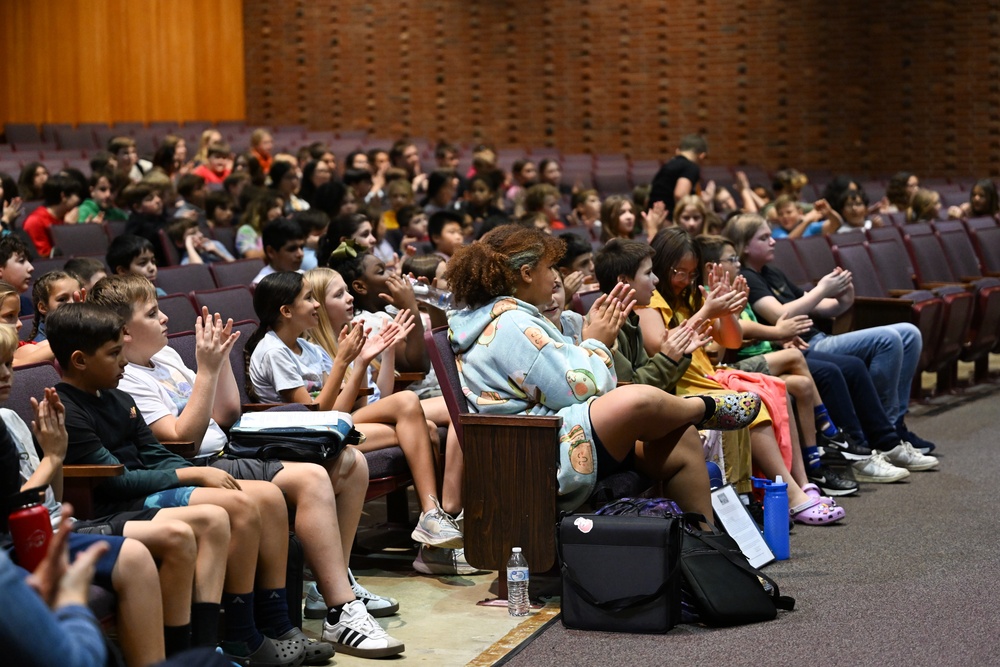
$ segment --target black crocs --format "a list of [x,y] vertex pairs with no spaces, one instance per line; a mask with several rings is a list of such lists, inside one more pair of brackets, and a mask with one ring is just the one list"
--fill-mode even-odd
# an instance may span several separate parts
[[326,665],[335,653],[334,646],[330,643],[310,638],[297,627],[294,627],[281,636],[276,639],[281,640],[298,640],[303,643],[305,657],[302,665]]
[[222,647],[227,657],[244,667],[298,667],[303,664],[305,657],[305,644],[301,639],[283,640],[273,640],[264,636],[263,644],[255,651],[246,655],[249,650],[246,644],[241,642],[223,642]]

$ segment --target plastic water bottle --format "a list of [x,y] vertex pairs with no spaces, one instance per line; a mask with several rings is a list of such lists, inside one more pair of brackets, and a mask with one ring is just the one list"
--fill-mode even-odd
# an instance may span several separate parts
[[787,487],[781,476],[777,476],[774,482],[754,478],[754,486],[764,488],[764,538],[777,560],[787,560],[790,556],[789,523],[789,505]]
[[454,307],[453,294],[449,291],[443,290],[411,278],[410,280],[416,300],[445,311],[453,309]]
[[507,564],[508,611],[511,616],[519,617],[528,615],[530,611],[529,586],[529,572],[527,563],[520,547],[514,547]]

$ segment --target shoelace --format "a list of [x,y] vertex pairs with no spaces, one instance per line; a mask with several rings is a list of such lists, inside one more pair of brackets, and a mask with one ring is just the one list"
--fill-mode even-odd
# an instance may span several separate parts
[[387,636],[387,632],[376,622],[370,614],[365,612],[350,620],[348,624],[354,630],[366,635],[370,638],[377,639]]

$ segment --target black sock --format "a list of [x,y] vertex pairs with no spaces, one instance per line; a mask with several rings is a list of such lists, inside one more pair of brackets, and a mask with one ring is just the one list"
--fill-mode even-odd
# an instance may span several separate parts
[[191,648],[192,645],[191,624],[179,626],[164,626],[165,653],[168,657]]
[[192,646],[197,647],[215,647],[219,642],[219,625],[221,604],[213,603],[195,602],[192,606],[191,620]]
[[698,422],[704,422],[711,418],[716,411],[717,407],[716,401],[711,396],[699,395],[695,398],[699,398],[705,403],[705,412],[703,416]]
[[262,629],[267,636],[280,637],[293,628],[289,616],[285,587],[276,589],[255,589],[255,597],[254,614],[258,627]]
[[254,593],[232,594],[224,592],[222,598],[222,606],[225,610],[225,641],[230,642],[245,642],[250,653],[257,650],[263,642],[264,637],[258,631],[254,622]]
[[326,622],[333,625],[339,622],[340,616],[343,610],[345,605],[336,605],[329,608],[327,617]]

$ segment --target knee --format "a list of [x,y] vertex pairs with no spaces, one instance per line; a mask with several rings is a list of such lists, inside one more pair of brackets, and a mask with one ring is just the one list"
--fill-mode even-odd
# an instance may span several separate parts
[[811,383],[803,376],[796,375],[785,378],[787,392],[799,399],[809,393]]
[[121,592],[120,588],[127,581],[136,581],[146,585],[158,580],[158,574],[155,561],[147,547],[137,540],[126,538],[123,543],[113,570],[112,581],[116,592]]
[[194,564],[197,556],[197,542],[194,529],[184,521],[169,521],[162,524],[159,528],[160,537],[164,546],[163,558],[174,562]]
[[401,413],[410,417],[419,417],[422,422],[425,419],[422,407],[419,399],[415,393],[411,391],[404,391],[394,395],[401,397],[398,400],[400,404]]
[[216,506],[206,505],[201,507],[205,511],[204,522],[204,528],[201,535],[199,535],[199,539],[207,539],[213,542],[228,544],[231,534],[229,516],[223,508]]
[[257,503],[251,495],[245,491],[241,493],[233,493],[227,508],[231,525],[231,529],[234,534],[247,530],[259,530],[261,523],[261,515]]
[[367,480],[369,475],[369,469],[367,459],[361,452],[354,447],[347,447],[342,454],[340,461],[342,477],[352,479],[363,479]]
[[329,476],[325,468],[317,464],[304,464],[296,467],[294,473],[297,480],[295,486],[299,491],[293,499],[290,493],[289,497],[297,506],[302,502],[308,502],[312,499],[328,501],[332,496],[332,488]]

